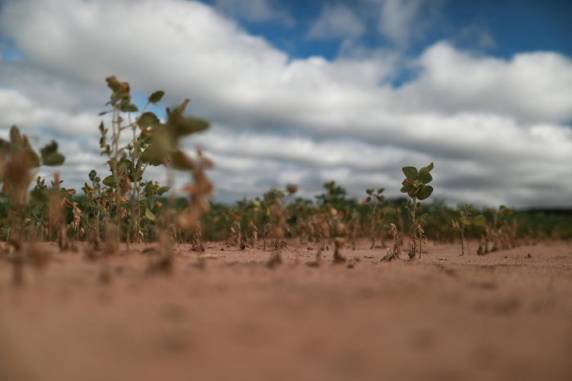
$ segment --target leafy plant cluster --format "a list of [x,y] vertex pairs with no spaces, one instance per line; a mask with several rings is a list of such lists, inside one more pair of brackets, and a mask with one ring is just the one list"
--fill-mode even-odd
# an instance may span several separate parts
[[[68,237],[89,243],[89,257],[94,258],[117,254],[119,242],[130,243],[162,239],[160,262],[172,262],[171,241],[180,234],[195,240],[198,250],[202,248],[201,216],[209,210],[213,186],[205,173],[213,164],[199,149],[194,157],[186,153],[180,144],[183,138],[208,129],[209,124],[206,120],[185,114],[190,102],[187,98],[175,107],[166,109],[164,121],[147,108],[160,102],[166,93],[159,90],[150,94],[142,111],[133,102],[129,84],[111,75],[106,81],[111,93],[105,110],[100,113],[101,117],[109,116],[109,120],[102,120],[99,126],[101,155],[105,157],[109,174],[101,177],[95,170],[91,170],[82,189],[83,195],[77,196],[75,190],[63,188],[60,176],[56,172],[49,186],[43,178],[37,177],[34,188],[29,191],[36,169],[41,166],[56,166],[64,163],[65,158],[58,150],[58,143],[52,142],[40,149],[39,155],[16,126],[11,128],[9,142],[0,138],[0,181],[2,185],[4,219],[0,219],[3,236],[12,245],[7,254],[18,269],[31,260],[26,253],[35,251],[29,248],[36,241],[57,240],[61,250],[72,249]],[[183,208],[178,208],[173,190],[174,171],[187,172],[191,181],[180,191],[187,196]],[[149,166],[161,166],[165,169],[167,181],[166,187],[153,180],[145,180],[144,173]]]
[[[494,209],[462,205],[452,208],[439,201],[426,202],[433,193],[433,163],[423,167],[406,166],[402,170],[404,176],[401,191],[407,198],[389,200],[384,197],[384,187],[366,189],[363,201],[351,198],[342,186],[333,181],[324,183],[323,193],[312,199],[297,198],[298,186],[290,183],[283,189],[271,189],[260,197],[242,200],[232,205],[212,204],[211,198],[214,188],[206,173],[214,165],[199,148],[192,156],[182,146],[183,139],[209,129],[209,121],[186,114],[190,101],[186,98],[160,116],[153,112],[166,95],[162,90],[152,92],[141,110],[134,104],[129,83],[110,75],[106,80],[110,95],[99,126],[99,147],[107,167],[105,175],[90,170],[80,193],[65,187],[57,172],[48,180],[35,175],[40,166],[55,167],[63,164],[65,160],[54,141],[36,151],[16,126],[11,128],[8,140],[0,139],[0,182],[3,188],[0,203],[0,237],[11,244],[6,254],[17,270],[27,263],[46,264],[45,256],[32,245],[38,241],[57,241],[61,250],[73,250],[78,242],[88,243],[89,259],[105,258],[120,252],[119,243],[160,242],[149,271],[171,271],[173,260],[172,246],[176,242],[189,242],[197,253],[205,251],[204,240],[225,241],[228,248],[258,248],[272,251],[267,265],[272,268],[282,263],[282,251],[295,241],[314,250],[316,258],[307,265],[314,267],[321,266],[323,252],[332,248],[333,263],[347,262],[342,250],[346,245],[355,250],[361,238],[369,240],[370,249],[386,249],[385,261],[399,259],[405,242],[409,259],[421,258],[426,239],[460,243],[460,255],[473,251],[481,255],[546,238],[572,238],[571,216],[514,211],[505,207]],[[163,167],[165,183],[144,176],[150,166]],[[174,189],[175,172],[186,173],[190,182],[181,189]],[[476,241],[476,248],[469,249],[470,241]],[[102,266],[102,279],[106,278],[106,267]]]

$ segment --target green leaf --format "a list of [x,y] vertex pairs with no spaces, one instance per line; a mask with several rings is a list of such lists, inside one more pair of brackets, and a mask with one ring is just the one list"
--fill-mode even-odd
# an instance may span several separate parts
[[420,170],[422,171],[419,171],[418,180],[424,184],[429,184],[432,180],[433,179],[431,174],[428,172],[424,171]]
[[203,131],[209,128],[210,125],[209,122],[204,119],[195,117],[182,117],[177,119],[176,123],[173,123],[172,126],[175,134],[177,138],[179,137],[188,135]]
[[171,155],[171,164],[174,169],[181,170],[190,170],[194,168],[194,165],[192,160],[183,152],[179,150],[178,150]]
[[145,211],[145,217],[149,220],[153,222],[156,220],[155,214],[149,209],[147,208]]
[[161,187],[157,190],[157,194],[159,195],[163,195],[163,194],[168,192],[170,189],[171,188],[167,186],[163,186]]
[[141,162],[147,163],[151,165],[156,166],[163,164],[164,156],[165,158],[164,152],[160,150],[160,148],[156,145],[152,144],[144,150],[140,157]]
[[110,175],[103,179],[103,184],[109,187],[114,188],[115,186],[115,180],[113,175]]
[[167,124],[175,139],[177,139],[183,136],[199,132],[205,130],[209,127],[209,122],[200,118],[185,116],[183,114],[190,102],[187,98],[171,111],[167,108]]
[[134,183],[142,180],[143,172],[142,168],[136,167],[130,171],[129,177],[130,181]]
[[407,167],[403,167],[402,170],[407,179],[414,180],[417,178],[418,172],[416,168],[412,166],[405,166]]
[[141,129],[153,128],[159,125],[160,121],[158,117],[152,112],[146,112],[142,114],[141,114],[139,118],[137,120],[137,124]]
[[140,158],[142,161],[156,166],[164,163],[166,159],[170,157],[172,153],[177,149],[174,141],[168,130],[166,125],[158,125],[152,132],[150,145],[142,153]]
[[414,190],[412,183],[408,180],[407,179],[402,182],[403,187],[399,190],[403,193],[408,193]]
[[127,104],[123,104],[120,106],[120,110],[123,112],[136,112],[138,111],[138,107],[135,105],[131,103],[125,103]]
[[42,164],[48,166],[58,166],[63,164],[65,160],[65,156],[58,152],[58,146],[57,142],[53,141],[45,146],[40,150]]
[[428,185],[425,185],[421,187],[417,193],[417,198],[420,200],[424,200],[428,198],[432,193],[434,188]]
[[421,168],[419,172],[426,173],[432,172],[430,171],[433,170],[434,166],[433,162],[432,161],[428,166],[424,167]]
[[42,157],[42,164],[48,166],[58,166],[62,165],[65,161],[65,156],[58,152],[56,152]]
[[154,92],[149,96],[148,100],[149,102],[155,104],[161,101],[161,100],[165,94],[165,92],[160,90]]

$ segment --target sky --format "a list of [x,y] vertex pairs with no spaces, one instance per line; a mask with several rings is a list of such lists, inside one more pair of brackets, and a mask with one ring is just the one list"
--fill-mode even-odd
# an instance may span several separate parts
[[[486,206],[510,205],[516,207],[572,207],[572,25],[568,20],[572,7],[569,1],[366,0],[344,1],[213,0],[205,1],[171,0],[0,0],[0,136],[6,136],[11,125],[18,125],[38,146],[56,138],[68,160],[61,170],[66,185],[80,188],[92,167],[104,172],[105,158],[99,155],[97,127],[109,93],[103,78],[113,74],[130,83],[139,104],[155,89],[167,91],[163,107],[176,104],[186,97],[191,99],[190,113],[210,119],[213,128],[183,142],[189,152],[199,145],[216,164],[210,174],[216,186],[216,200],[225,202],[259,195],[270,188],[296,182],[302,196],[313,197],[327,180],[335,180],[356,197],[361,197],[367,187],[385,187],[387,196],[398,197],[403,165],[422,166],[434,161],[434,197],[450,203],[470,202]],[[147,178],[164,181],[164,173],[153,167]],[[177,180],[182,184],[186,179],[182,173]]]

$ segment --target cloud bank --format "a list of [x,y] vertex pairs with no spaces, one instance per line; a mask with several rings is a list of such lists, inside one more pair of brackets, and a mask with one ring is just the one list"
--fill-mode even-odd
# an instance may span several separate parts
[[[263,38],[252,35],[216,8],[197,2],[178,0],[121,0],[110,2],[83,0],[22,0],[6,2],[0,9],[1,32],[12,39],[25,58],[20,61],[0,61],[0,125],[5,132],[11,124],[19,124],[28,134],[45,140],[57,135],[69,159],[62,175],[80,183],[82,169],[104,161],[97,154],[97,112],[107,96],[103,78],[112,73],[131,82],[132,87],[146,93],[161,88],[168,92],[167,103],[190,97],[193,112],[208,117],[214,124],[212,131],[195,139],[219,164],[213,174],[221,200],[260,193],[269,187],[297,181],[306,196],[318,191],[322,182],[334,178],[357,196],[367,187],[384,186],[392,196],[398,195],[401,165],[423,165],[435,161],[436,196],[451,202],[469,201],[490,205],[505,203],[517,206],[571,206],[572,177],[569,172],[572,161],[572,60],[555,52],[527,52],[503,59],[461,51],[446,40],[435,43],[410,60],[387,50],[347,49],[332,61],[320,56],[293,58]],[[406,67],[414,73],[409,81],[397,85],[395,79]],[[399,43],[400,32],[387,25],[389,35]],[[359,35],[359,28],[348,33]]]

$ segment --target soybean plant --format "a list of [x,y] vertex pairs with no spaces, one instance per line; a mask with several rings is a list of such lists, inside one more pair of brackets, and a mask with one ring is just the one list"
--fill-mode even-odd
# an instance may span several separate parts
[[482,214],[478,214],[476,210],[472,206],[468,205],[460,205],[458,208],[458,214],[457,218],[453,219],[451,223],[452,227],[459,232],[460,236],[461,244],[461,256],[465,255],[465,233],[467,229],[473,226],[483,227],[486,223],[486,219]]
[[433,192],[433,187],[427,184],[432,182],[433,178],[430,172],[433,170],[435,164],[431,163],[429,165],[418,169],[412,166],[408,166],[401,168],[405,177],[402,183],[401,193],[406,193],[409,197],[409,210],[411,221],[411,236],[412,238],[410,246],[409,257],[413,260],[416,256],[421,257],[421,245],[424,232],[422,226],[418,220],[417,212],[420,205],[419,201],[425,200],[430,197]]

